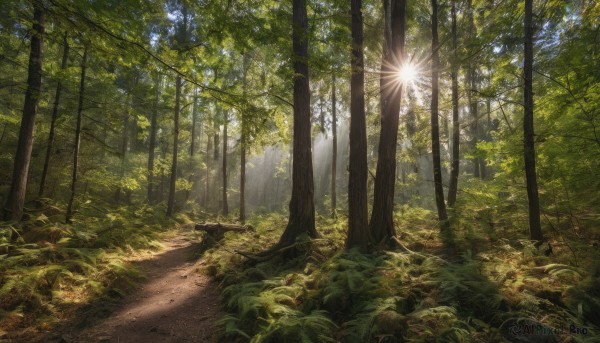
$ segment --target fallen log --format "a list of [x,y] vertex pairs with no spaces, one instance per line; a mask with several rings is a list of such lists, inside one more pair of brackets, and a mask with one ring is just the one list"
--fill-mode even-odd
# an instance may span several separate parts
[[240,232],[255,231],[255,228],[250,225],[229,224],[217,223],[204,223],[195,225],[195,230],[201,231],[205,231],[211,233],[219,233],[232,231],[235,232]]

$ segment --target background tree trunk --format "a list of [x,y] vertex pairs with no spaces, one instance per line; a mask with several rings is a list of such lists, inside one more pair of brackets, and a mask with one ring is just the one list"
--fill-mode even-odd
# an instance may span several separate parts
[[158,108],[160,99],[160,89],[161,77],[159,73],[157,73],[155,85],[155,101],[151,116],[150,136],[149,140],[148,161],[148,176],[147,195],[147,199],[149,204],[154,204],[156,199],[154,192],[154,174],[155,152],[156,145],[157,125]]
[[[41,197],[44,193],[46,178],[48,173],[51,155],[55,136],[56,122],[58,115],[61,91],[62,91],[62,78],[59,78],[57,83],[53,108],[46,152],[43,169],[41,177],[38,195]],[[61,66],[61,70],[66,69],[68,61],[69,49],[67,32],[65,32],[63,38],[63,52]]]
[[81,65],[81,71],[80,86],[76,125],[73,158],[73,164],[71,186],[70,192],[71,191],[66,214],[66,223],[72,223],[73,211],[73,204],[76,191],[76,187],[78,176],[79,155],[81,138],[81,129],[83,105],[85,92],[85,78],[86,70],[87,52],[88,48],[85,45]]
[[536,175],[536,166],[534,140],[534,113],[533,86],[533,25],[532,21],[533,13],[533,0],[525,0],[525,6],[524,29],[525,34],[524,41],[524,68],[523,72],[524,82],[524,120],[523,124],[524,130],[524,155],[527,195],[528,193],[529,215],[530,238],[539,242],[544,240],[541,229],[538,189]]
[[173,147],[170,179],[169,186],[169,193],[168,198],[166,215],[170,217],[174,214],[175,196],[176,191],[177,169],[178,150],[179,140],[179,119],[180,115],[181,95],[182,81],[181,76],[176,76],[176,89],[175,110],[174,117],[173,140]]
[[26,193],[28,175],[34,138],[35,124],[35,119],[38,109],[41,91],[43,52],[43,41],[45,29],[45,10],[41,2],[34,1],[33,33],[31,37],[31,41],[28,72],[27,86],[19,135],[14,161],[11,185],[4,210],[4,219],[19,221],[22,216]]
[[[368,250],[371,244],[368,224],[367,187],[368,168],[367,163],[367,148],[366,125],[364,97],[364,70],[362,0],[351,0],[351,7],[352,20],[351,24],[352,38],[352,65],[350,105],[351,116],[350,129],[349,172],[348,195],[348,221],[349,225],[346,243],[346,248],[358,247],[364,251]],[[331,83],[336,85],[335,80]]]
[[[246,148],[248,139],[246,117],[248,115],[246,107],[241,115],[241,121],[240,123],[241,127],[240,150],[240,207],[239,220],[241,224],[245,224],[246,214],[245,200],[246,178]],[[243,55],[243,96],[246,100],[247,92],[247,78],[249,59],[249,55],[245,52]]]
[[337,193],[336,189],[337,175],[337,159],[338,155],[337,146],[338,139],[337,134],[337,109],[336,86],[336,81],[335,70],[332,73],[332,159],[331,194],[331,214],[332,218],[337,218]]
[[452,25],[451,23],[452,46],[452,68],[451,73],[452,95],[452,125],[453,130],[452,137],[452,156],[450,182],[448,193],[448,206],[453,207],[456,201],[457,194],[458,180],[460,161],[459,149],[460,145],[460,134],[458,100],[458,60],[457,51],[458,47],[456,27],[456,0],[452,0],[451,9]]
[[439,67],[440,69],[439,56],[438,23],[438,17],[437,13],[438,9],[437,0],[431,0],[432,10],[432,88],[431,111],[431,125],[432,147],[434,182],[435,197],[438,214],[438,218],[442,224],[443,229],[447,228],[447,214],[444,199],[440,150],[439,125],[439,111],[438,107],[439,97]]
[[222,165],[222,179],[223,183],[222,188],[222,207],[223,215],[228,216],[229,212],[227,197],[227,160],[228,138],[228,111],[225,111],[224,114],[223,140]]
[[385,0],[384,45],[380,80],[381,114],[381,127],[374,192],[374,201],[370,224],[370,229],[374,244],[393,245],[391,238],[396,235],[393,219],[394,195],[396,171],[396,153],[400,105],[402,92],[402,88],[394,74],[396,69],[404,60],[405,24],[406,0],[397,1]]
[[290,212],[288,224],[277,245],[282,246],[293,244],[297,236],[305,232],[312,237],[317,237],[317,232],[315,226],[314,185],[311,146],[311,126],[310,103],[308,58],[308,26],[306,0],[293,0],[293,13],[292,17],[293,35],[294,96],[294,116],[292,183],[292,193],[289,208]]

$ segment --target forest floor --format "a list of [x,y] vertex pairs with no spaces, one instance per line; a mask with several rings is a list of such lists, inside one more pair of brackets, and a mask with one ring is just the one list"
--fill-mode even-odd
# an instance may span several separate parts
[[145,272],[146,278],[137,291],[127,295],[114,304],[114,311],[106,318],[88,324],[82,329],[75,325],[64,329],[53,337],[50,342],[202,342],[211,341],[215,330],[215,322],[221,315],[219,291],[216,284],[209,277],[198,272],[203,260],[198,255],[200,244],[191,242],[181,237],[174,237],[163,242],[166,248],[147,259],[135,263]]

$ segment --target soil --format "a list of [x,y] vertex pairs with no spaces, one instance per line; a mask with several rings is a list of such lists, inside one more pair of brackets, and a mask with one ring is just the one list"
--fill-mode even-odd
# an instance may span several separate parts
[[208,342],[215,341],[215,323],[221,315],[219,292],[216,284],[210,278],[198,272],[199,266],[203,262],[194,257],[198,250],[198,244],[193,244],[180,238],[174,238],[164,242],[166,249],[155,255],[150,259],[139,262],[139,266],[145,271],[147,279],[135,292],[126,296],[117,304],[116,309],[105,319],[78,330],[65,330],[54,342],[74,343],[79,342],[141,342],[145,343],[162,342]]

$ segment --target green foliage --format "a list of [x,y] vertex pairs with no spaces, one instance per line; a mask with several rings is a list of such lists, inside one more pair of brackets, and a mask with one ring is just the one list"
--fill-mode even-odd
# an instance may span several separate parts
[[[159,247],[158,235],[168,223],[165,219],[156,219],[155,208],[143,207],[136,211],[124,208],[98,216],[90,215],[70,226],[51,221],[43,214],[20,225],[3,224],[0,229],[0,313],[4,314],[0,326],[4,330],[13,332],[33,323],[40,326],[54,325],[57,320],[62,317],[61,310],[72,310],[73,303],[89,301],[95,297],[120,296],[131,290],[142,276],[141,272],[127,262],[128,254],[141,249],[155,249]],[[50,206],[50,209],[62,211],[59,207]],[[81,211],[88,212],[85,206]],[[52,316],[55,321],[48,321]],[[96,207],[94,211],[102,210]]]

